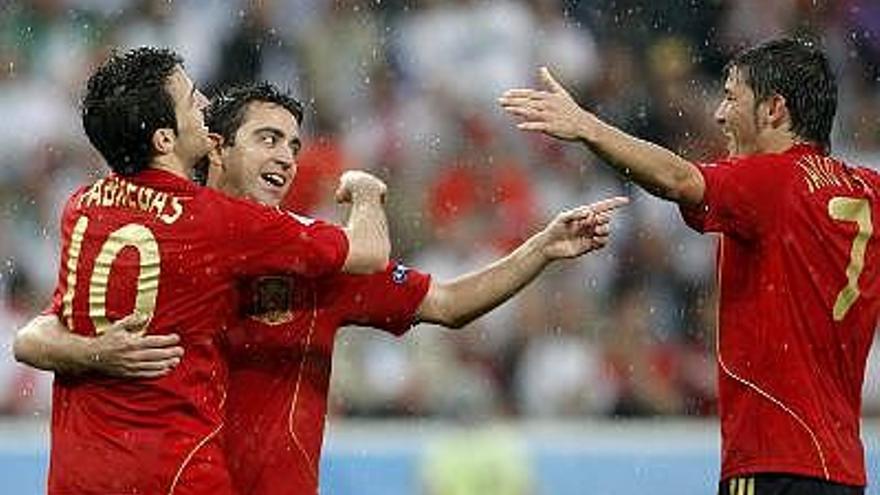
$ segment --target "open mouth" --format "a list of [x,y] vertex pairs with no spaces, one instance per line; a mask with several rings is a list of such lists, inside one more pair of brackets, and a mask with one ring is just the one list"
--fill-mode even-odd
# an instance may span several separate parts
[[282,188],[286,185],[288,180],[283,174],[272,172],[260,174],[261,179],[266,183],[272,187],[278,188]]

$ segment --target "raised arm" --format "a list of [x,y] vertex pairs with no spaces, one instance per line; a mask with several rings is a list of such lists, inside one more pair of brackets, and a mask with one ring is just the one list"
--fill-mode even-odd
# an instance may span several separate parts
[[340,184],[336,192],[336,198],[339,203],[351,203],[351,209],[345,230],[349,243],[348,255],[343,267],[343,272],[355,274],[365,274],[384,270],[388,262],[391,249],[386,216],[384,210],[385,184],[377,178],[365,172],[359,171],[348,171],[340,178]]
[[140,333],[149,321],[142,315],[131,315],[115,322],[98,337],[87,337],[70,332],[56,315],[43,315],[35,318],[17,332],[14,343],[14,352],[16,360],[31,367],[63,374],[97,373],[111,376],[135,378],[152,378],[166,374],[179,364],[183,351],[177,335],[144,335]]
[[658,145],[636,138],[605,122],[578,105],[564,87],[555,80],[547,68],[540,68],[540,76],[547,90],[521,89],[508,90],[498,101],[507,112],[523,120],[516,126],[522,130],[540,132],[565,140],[580,141],[619,172],[655,195],[685,205],[696,205],[702,202],[705,186],[702,176],[693,163]]
[[483,268],[448,282],[432,282],[417,314],[418,320],[436,323],[453,328],[460,328],[506,301],[529,283],[553,260],[577,257],[602,247],[607,243],[609,232],[609,223],[612,211],[628,202],[626,198],[616,197],[561,213],[540,232],[530,238],[508,255]]

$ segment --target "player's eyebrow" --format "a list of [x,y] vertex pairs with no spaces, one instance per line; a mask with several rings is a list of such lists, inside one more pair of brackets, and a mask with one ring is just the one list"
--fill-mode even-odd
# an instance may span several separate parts
[[280,139],[285,137],[285,133],[276,127],[265,126],[255,129],[254,132],[256,134],[264,134],[268,133]]

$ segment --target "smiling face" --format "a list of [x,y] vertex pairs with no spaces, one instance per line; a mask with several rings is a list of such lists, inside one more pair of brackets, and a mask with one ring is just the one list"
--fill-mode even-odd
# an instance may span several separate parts
[[242,123],[235,133],[233,144],[228,143],[222,146],[220,152],[221,167],[212,167],[208,184],[234,196],[243,197],[271,206],[277,206],[286,195],[296,174],[296,158],[301,146],[298,123],[294,115],[282,106],[272,103],[257,101],[248,104]]
[[732,67],[724,84],[724,96],[715,113],[715,118],[728,141],[728,150],[732,156],[742,156],[757,152],[759,132],[758,111],[754,93],[744,80],[743,74],[736,67]]

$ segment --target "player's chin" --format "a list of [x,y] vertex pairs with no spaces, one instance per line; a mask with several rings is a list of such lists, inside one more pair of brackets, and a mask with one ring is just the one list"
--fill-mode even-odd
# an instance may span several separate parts
[[736,156],[740,154],[740,147],[737,141],[732,137],[728,137],[727,146],[728,153],[732,156]]
[[285,191],[280,189],[270,189],[266,188],[255,192],[252,196],[259,202],[265,205],[274,207],[280,205],[285,195]]

